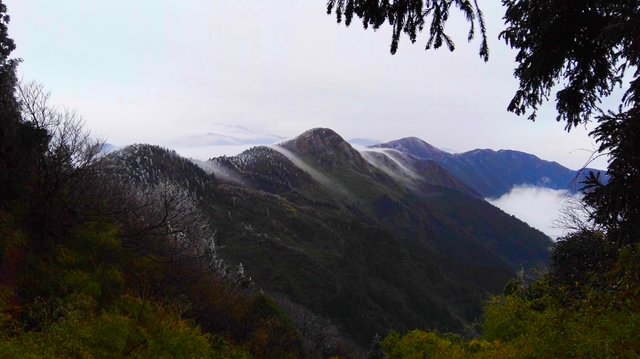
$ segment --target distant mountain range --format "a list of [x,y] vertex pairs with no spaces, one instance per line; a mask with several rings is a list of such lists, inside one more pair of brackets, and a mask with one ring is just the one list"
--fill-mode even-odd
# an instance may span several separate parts
[[577,171],[571,170],[555,162],[546,161],[527,153],[509,150],[502,150],[478,149],[458,154],[453,154],[440,150],[418,138],[409,137],[376,145],[371,147],[385,149],[393,149],[420,159],[434,161],[451,174],[476,191],[484,197],[495,198],[507,193],[514,187],[525,185],[564,190],[575,192],[581,189],[581,183],[591,171],[600,172],[605,182],[608,178],[605,172],[595,169],[587,168]]
[[[477,149],[462,153],[451,153],[435,147],[417,137],[407,137],[385,143],[369,138],[353,138],[346,141],[360,149],[368,147],[371,151],[361,153],[372,161],[414,162],[421,160],[433,161],[454,177],[483,197],[495,199],[507,193],[517,186],[531,186],[561,190],[566,190],[571,193],[579,191],[585,178],[590,171],[599,172],[604,180],[608,179],[606,172],[590,168],[586,168],[576,171],[565,167],[555,162],[543,160],[531,154],[510,150]],[[214,149],[218,147],[237,147],[238,152],[251,146],[270,146],[284,140],[282,136],[256,133],[243,127],[223,125],[213,125],[215,129],[221,132],[211,132],[199,135],[183,136],[172,140],[172,144],[181,148],[181,152],[194,156],[190,148]],[[107,145],[104,152],[112,151],[114,147]],[[373,154],[374,149],[380,150],[382,154]],[[389,152],[389,148],[398,152]]]
[[348,143],[355,146],[372,146],[381,143],[382,141],[374,139],[364,138],[352,138],[346,141],[348,142]]
[[124,180],[150,184],[170,181],[185,188],[197,198],[212,227],[216,229],[221,255],[232,264],[242,263],[257,285],[267,293],[282,295],[333,321],[358,343],[367,346],[376,333],[422,327],[435,328],[445,331],[457,331],[477,319],[489,294],[501,292],[505,284],[518,270],[545,269],[551,241],[547,236],[485,201],[482,188],[455,175],[436,159],[426,159],[410,146],[396,148],[388,144],[358,151],[331,129],[312,129],[293,139],[268,147],[255,147],[236,156],[222,156],[195,164],[171,151],[148,145],[128,146],[104,157]]
[[284,139],[283,137],[269,135],[247,134],[233,136],[210,132],[202,135],[184,136],[173,140],[173,143],[180,146],[189,147],[214,146],[241,145],[267,145],[275,143]]

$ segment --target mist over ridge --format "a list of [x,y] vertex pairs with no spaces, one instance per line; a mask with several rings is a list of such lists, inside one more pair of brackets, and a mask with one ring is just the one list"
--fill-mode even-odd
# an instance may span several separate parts
[[[351,145],[332,130],[326,129],[311,129],[300,136],[305,136],[318,131],[323,131],[331,137],[338,136],[335,143],[344,147],[343,151],[352,157],[356,152],[370,165],[386,174],[403,186],[416,186],[424,174],[417,174],[415,166],[429,160],[432,166],[438,164],[484,196],[488,202],[528,223],[554,239],[566,233],[554,223],[567,199],[575,194],[582,174],[565,168],[556,163],[543,160],[535,156],[517,151],[503,150],[496,151],[483,149],[453,154],[435,147],[416,137],[408,137],[386,143],[362,146],[360,140]],[[327,175],[325,171],[291,151],[293,143],[300,140],[299,136],[277,142],[268,147],[285,156],[297,167],[308,174],[327,189],[343,196],[349,196],[349,192],[334,179]],[[242,184],[240,176],[229,169],[218,167],[218,176]],[[316,152],[333,151],[330,147],[317,143],[318,148],[307,150]],[[245,135],[253,135],[250,130],[243,129]],[[278,138],[271,134],[270,138]],[[202,162],[206,169],[206,161]],[[509,183],[510,176],[514,176]]]

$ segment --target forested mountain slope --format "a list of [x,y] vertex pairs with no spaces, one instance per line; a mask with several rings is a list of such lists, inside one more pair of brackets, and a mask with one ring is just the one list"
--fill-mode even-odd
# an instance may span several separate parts
[[[268,293],[282,295],[321,316],[329,318],[360,344],[367,345],[375,333],[386,333],[390,328],[401,329],[421,327],[455,330],[478,318],[483,302],[489,293],[499,293],[517,270],[545,266],[550,243],[547,237],[480,199],[476,193],[435,164],[401,162],[387,154],[379,152],[363,156],[332,130],[314,129],[274,147],[256,147],[237,156],[215,158],[201,165],[206,171],[200,169],[167,150],[143,145],[127,148],[109,155],[115,167],[122,166],[120,173],[153,181],[167,179],[188,187],[199,199],[210,226],[215,229],[221,255],[231,264],[241,263],[256,285]],[[393,166],[403,166],[406,173],[391,170]]]

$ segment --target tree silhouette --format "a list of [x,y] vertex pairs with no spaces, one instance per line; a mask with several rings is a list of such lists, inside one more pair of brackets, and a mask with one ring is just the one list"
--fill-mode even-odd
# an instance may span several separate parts
[[[640,84],[638,67],[640,63],[640,7],[637,0],[501,0],[506,12],[504,18],[506,27],[500,34],[500,38],[517,51],[514,75],[519,81],[519,86],[507,110],[535,121],[540,104],[547,102],[554,91],[558,121],[564,121],[566,131],[595,119],[600,125],[591,133],[598,145],[598,154],[610,156],[608,169],[610,180],[606,183],[592,173],[585,182],[586,203],[595,209],[591,219],[598,225],[605,227],[611,240],[622,243],[640,242],[640,98]],[[445,43],[453,51],[453,42],[445,32],[444,27],[452,7],[460,9],[470,23],[469,40],[473,38],[477,21],[482,37],[480,57],[488,59],[484,21],[477,3],[461,0],[327,0],[328,13],[334,12],[339,23],[344,21],[348,27],[354,15],[362,20],[364,27],[378,28],[387,22],[393,27],[391,53],[396,53],[401,32],[407,34],[412,42],[416,42],[417,34],[428,26],[429,36],[426,48],[437,48]],[[616,112],[601,107],[601,101],[611,95],[618,85],[626,91]],[[632,72],[632,81],[625,83],[627,70]]]
[[444,43],[451,52],[455,49],[454,41],[445,31],[445,25],[449,17],[452,7],[456,8],[461,11],[469,23],[468,41],[472,40],[476,33],[476,26],[480,27],[481,43],[479,55],[487,62],[489,54],[484,19],[483,15],[475,0],[471,1],[467,0],[327,0],[327,14],[334,12],[338,23],[344,22],[346,26],[350,25],[354,15],[361,18],[365,29],[371,27],[376,30],[387,21],[393,30],[390,52],[396,54],[401,34],[405,33],[413,44],[417,41],[417,34],[428,27],[429,35],[426,45],[426,49],[434,48],[438,50]]
[[24,184],[32,174],[32,164],[45,149],[47,140],[46,133],[32,126],[21,121],[20,109],[19,104],[15,96],[15,91],[17,82],[16,69],[20,61],[9,56],[15,48],[15,43],[8,35],[8,24],[10,19],[5,5],[0,0],[0,206],[7,200],[15,199],[22,195]]
[[[618,1],[593,0],[583,1],[566,1],[502,0],[507,12],[504,17],[507,27],[500,35],[509,45],[517,50],[515,76],[520,80],[520,86],[507,109],[521,116],[530,110],[529,119],[535,120],[539,105],[548,100],[554,90],[558,121],[564,121],[566,130],[594,119],[600,124],[591,134],[599,145],[597,152],[611,156],[608,169],[610,179],[608,183],[603,183],[598,176],[591,174],[585,182],[586,203],[596,208],[591,218],[607,230],[610,240],[623,244],[640,241],[640,141],[640,85],[638,67],[640,60],[640,8],[637,1],[626,0]],[[616,112],[606,110],[599,103],[611,94],[617,85],[626,91]],[[628,70],[633,70],[632,81],[625,83],[625,75]]]

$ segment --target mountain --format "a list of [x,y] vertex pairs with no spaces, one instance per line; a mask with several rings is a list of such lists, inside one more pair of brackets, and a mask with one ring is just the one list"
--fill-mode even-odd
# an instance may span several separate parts
[[185,136],[173,140],[172,143],[179,146],[190,147],[216,146],[235,145],[268,145],[282,140],[283,138],[278,136],[254,134],[234,135],[230,135],[210,132],[205,134]]
[[519,269],[545,269],[550,241],[545,235],[484,201],[478,193],[457,179],[437,163],[389,149],[356,150],[331,129],[314,129],[272,147],[255,147],[239,155],[214,158],[198,166],[163,148],[145,145],[126,148],[109,155],[114,169],[124,176],[150,182],[171,181],[187,189],[197,198],[211,227],[216,229],[220,254],[231,265],[241,263],[256,285],[268,294],[285,297],[332,321],[361,345],[367,346],[376,333],[420,327],[434,328],[445,331],[458,331],[478,318],[483,304],[490,294],[499,293]]
[[378,144],[382,142],[382,141],[374,139],[366,138],[352,138],[347,140],[348,143],[354,146],[370,146]]
[[371,147],[388,148],[392,148],[402,152],[410,154],[418,158],[425,159],[436,159],[450,155],[450,154],[433,146],[422,140],[416,137],[407,137],[401,139],[371,146]]
[[578,171],[571,170],[555,162],[546,161],[527,153],[509,150],[502,150],[478,149],[458,154],[453,154],[440,150],[420,139],[413,137],[409,137],[372,146],[374,148],[383,148],[394,149],[420,159],[435,161],[450,173],[483,196],[489,198],[496,198],[508,193],[514,186],[527,185],[566,190],[573,192],[580,190],[582,182],[590,171],[600,172],[606,181],[606,172],[589,168]]
[[100,147],[99,152],[101,155],[105,155],[114,151],[118,149],[118,146],[116,146],[112,144],[107,143],[103,143]]
[[183,148],[194,147],[228,146],[251,145],[269,145],[285,139],[283,137],[261,132],[257,132],[242,126],[217,123],[211,123],[207,125],[209,132],[194,134],[177,136],[169,140],[170,145]]

